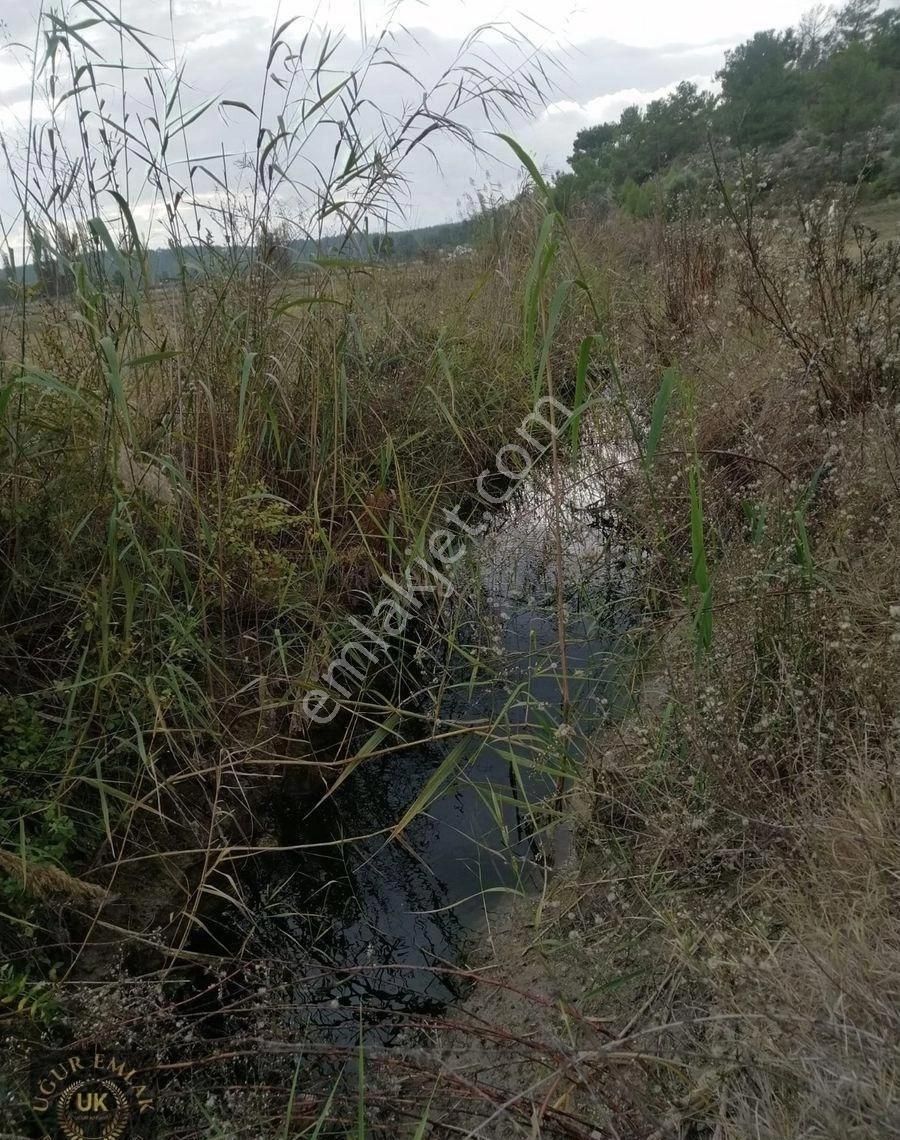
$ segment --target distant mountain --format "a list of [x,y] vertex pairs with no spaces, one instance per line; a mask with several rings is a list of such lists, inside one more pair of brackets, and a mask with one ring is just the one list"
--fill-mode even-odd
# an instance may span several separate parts
[[[284,248],[285,255],[295,262],[337,259],[352,261],[388,260],[409,260],[430,251],[437,252],[472,243],[482,222],[482,217],[405,230],[374,234],[358,233],[345,236],[335,235],[318,240],[310,239],[289,241]],[[225,246],[208,246],[200,248],[160,248],[147,250],[147,263],[150,279],[154,283],[178,280],[183,268],[187,273],[227,266],[235,256],[235,251]],[[0,278],[0,304],[10,300],[14,290],[10,287],[17,281],[29,286],[38,283],[39,274],[31,262],[22,267],[7,266]],[[123,271],[112,255],[103,254],[105,269],[112,280]],[[51,267],[50,276],[61,281],[67,274],[55,272]],[[246,250],[237,254],[239,262],[246,259]]]

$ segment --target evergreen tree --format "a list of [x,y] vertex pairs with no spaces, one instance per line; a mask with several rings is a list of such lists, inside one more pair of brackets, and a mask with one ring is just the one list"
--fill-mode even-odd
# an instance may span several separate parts
[[858,40],[850,42],[844,49],[831,55],[821,74],[821,84],[813,112],[813,120],[822,131],[832,149],[837,150],[839,167],[843,166],[843,156],[846,145],[853,138],[872,128],[883,114],[887,102],[888,88],[884,74],[864,43]]
[[881,0],[851,0],[836,14],[833,36],[836,47],[842,47],[855,43],[861,43],[871,38],[875,30],[877,16]]
[[819,3],[802,16],[796,32],[797,44],[797,56],[799,67],[804,71],[809,72],[820,66],[827,56],[830,40],[829,26],[832,21],[832,13],[824,4]]
[[[558,201],[566,207],[573,201],[617,202],[635,214],[646,210],[648,200],[641,192],[651,178],[657,184],[650,198],[654,209],[670,206],[670,188],[684,183],[683,175],[690,172],[682,160],[702,152],[710,126],[728,136],[737,146],[771,152],[779,149],[802,128],[815,127],[821,134],[826,146],[836,154],[842,176],[847,145],[885,119],[885,111],[892,100],[900,100],[900,7],[880,11],[880,0],[847,0],[836,13],[820,2],[804,15],[796,30],[760,32],[727,54],[725,65],[718,74],[723,89],[719,98],[700,92],[694,83],[682,82],[670,96],[651,102],[643,112],[638,106],[627,107],[616,123],[606,123],[578,132],[569,162],[572,173],[558,176]],[[778,164],[798,171],[787,151]]]
[[895,91],[900,90],[900,9],[892,8],[880,14],[875,20],[871,40],[871,53],[873,58],[883,70],[886,80]]
[[754,37],[726,54],[726,66],[717,74],[722,83],[722,117],[726,130],[737,141],[750,147],[779,145],[793,134],[800,121],[804,91],[802,74],[795,66],[798,61],[798,43],[791,29],[784,33],[772,31],[759,32]]

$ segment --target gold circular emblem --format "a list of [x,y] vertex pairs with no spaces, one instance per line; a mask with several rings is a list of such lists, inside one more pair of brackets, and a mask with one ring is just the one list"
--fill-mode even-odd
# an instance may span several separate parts
[[59,1126],[67,1140],[120,1140],[128,1126],[130,1115],[130,1105],[128,1096],[118,1083],[98,1076],[77,1081],[67,1087],[60,1095],[57,1106],[57,1118]]

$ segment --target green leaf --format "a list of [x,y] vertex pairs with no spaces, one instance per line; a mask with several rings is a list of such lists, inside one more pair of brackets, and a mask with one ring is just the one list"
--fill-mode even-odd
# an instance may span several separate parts
[[126,361],[124,367],[133,367],[155,363],[175,358],[181,355],[180,350],[165,350],[159,352],[147,354],[132,358]]
[[306,307],[321,304],[332,304],[342,307],[347,307],[346,302],[336,298],[322,297],[306,297],[302,298],[296,298],[278,305],[272,311],[274,316],[278,316],[283,315],[295,308]]
[[252,365],[257,354],[245,349],[239,389],[239,400],[237,424],[237,439],[239,446],[243,438],[247,394],[249,389]]
[[700,600],[695,616],[695,630],[698,650],[707,650],[711,644],[712,634],[712,589],[709,577],[705,545],[703,506],[698,467],[696,460],[689,474],[690,506],[691,513],[692,579],[700,594]]
[[550,305],[540,363],[534,386],[534,397],[536,401],[540,393],[543,378],[547,371],[552,343],[571,285],[571,281],[564,281],[555,289]]
[[678,377],[678,372],[674,367],[670,367],[665,372],[655,400],[652,414],[650,430],[645,449],[645,457],[648,464],[652,464],[654,460],[661,436],[666,415],[674,386]]
[[586,382],[592,347],[595,339],[594,335],[589,335],[583,339],[580,347],[576,369],[576,378],[574,398],[575,407],[570,421],[570,438],[573,451],[577,456],[579,444],[581,419],[585,404]]
[[537,245],[526,283],[525,316],[525,356],[528,369],[534,379],[535,373],[535,344],[537,329],[537,315],[543,282],[556,251],[556,246],[553,236],[555,221],[555,215],[549,213],[542,224]]
[[512,137],[498,132],[496,136],[508,144],[525,167],[550,206],[553,208],[553,196],[551,190],[537,168],[533,160],[521,146]]
[[256,117],[256,113],[252,107],[246,103],[238,100],[224,99],[220,101],[220,106],[232,106],[246,111],[255,117]]
[[116,245],[105,223],[102,219],[95,217],[88,220],[88,227],[90,231],[104,246],[114,261],[121,275],[127,290],[133,301],[139,302],[139,295],[134,283],[129,262]]
[[460,766],[460,762],[471,747],[471,741],[464,737],[453,746],[439,765],[425,783],[419,794],[392,829],[389,838],[394,841],[409,825],[440,793]]
[[797,535],[795,541],[795,556],[797,563],[803,567],[804,577],[809,584],[812,580],[813,574],[813,563],[811,547],[803,513],[800,509],[794,512],[794,517]]
[[143,245],[139,236],[133,216],[127,201],[117,190],[109,191],[115,199],[124,217],[131,237],[133,253],[139,264],[141,277],[145,287],[148,281],[148,274]]
[[6,409],[15,390],[18,385],[25,385],[42,389],[49,392],[53,392],[73,400],[86,408],[90,406],[81,394],[75,389],[52,376],[43,372],[33,371],[16,378],[0,390],[0,419],[4,416]]

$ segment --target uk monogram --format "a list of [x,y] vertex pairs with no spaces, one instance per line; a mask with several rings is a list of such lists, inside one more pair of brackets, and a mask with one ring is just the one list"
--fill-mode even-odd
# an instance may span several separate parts
[[141,1125],[154,1111],[154,1098],[145,1076],[139,1068],[121,1057],[96,1050],[74,1051],[50,1060],[44,1059],[31,1065],[31,1108],[44,1127],[44,1140],[118,1140],[137,1133]]

